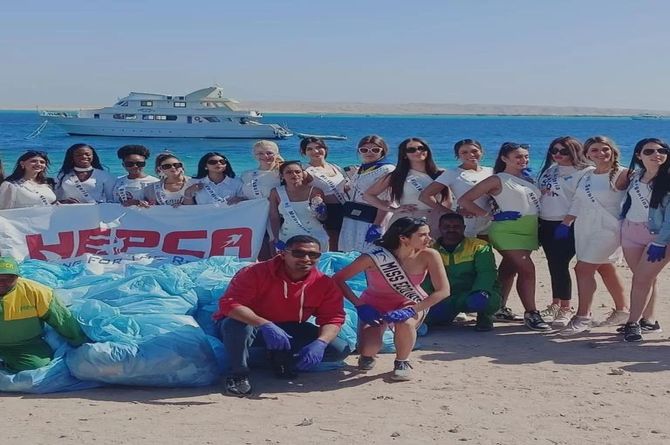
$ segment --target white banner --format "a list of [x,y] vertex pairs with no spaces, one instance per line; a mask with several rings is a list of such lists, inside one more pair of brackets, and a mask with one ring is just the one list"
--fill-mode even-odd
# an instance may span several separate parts
[[126,262],[154,262],[178,264],[213,256],[230,255],[245,259],[256,259],[266,230],[269,207],[268,199],[257,199],[241,202],[232,206],[210,205],[185,205],[175,208],[168,206],[155,206],[145,209],[134,207],[123,207],[119,204],[76,204],[6,210],[0,211],[0,254],[12,256],[18,260],[35,259],[55,262],[72,266],[83,262],[104,265],[119,265]]

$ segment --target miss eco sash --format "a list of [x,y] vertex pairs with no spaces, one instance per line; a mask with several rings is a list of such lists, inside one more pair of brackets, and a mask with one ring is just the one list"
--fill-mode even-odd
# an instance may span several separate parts
[[382,247],[377,246],[366,253],[371,257],[384,278],[388,285],[399,294],[411,301],[417,303],[421,302],[425,297],[425,293],[411,282],[407,274],[392,253]]

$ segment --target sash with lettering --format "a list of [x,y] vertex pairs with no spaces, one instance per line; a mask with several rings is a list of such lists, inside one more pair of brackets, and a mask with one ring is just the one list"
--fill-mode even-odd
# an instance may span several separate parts
[[[406,273],[393,254],[386,249],[380,246],[376,246],[366,252],[372,259],[388,285],[399,294],[411,301],[415,303],[421,302],[425,297],[425,292],[419,287],[413,284]],[[417,329],[425,318],[427,311],[426,309],[420,317]]]
[[300,220],[295,210],[292,205],[285,188],[285,186],[281,186],[276,188],[278,194],[281,202],[280,205],[284,208],[287,217],[291,219],[291,221],[303,230],[307,234],[311,235],[312,233]]

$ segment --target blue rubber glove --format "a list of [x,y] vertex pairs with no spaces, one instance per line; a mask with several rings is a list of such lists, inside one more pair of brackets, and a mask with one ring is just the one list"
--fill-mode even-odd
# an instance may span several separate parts
[[320,339],[316,339],[316,340],[303,347],[298,354],[298,360],[295,366],[296,369],[303,371],[308,370],[319,364],[322,360],[325,352],[325,350],[328,345],[326,342]]
[[323,217],[326,215],[327,211],[327,207],[325,203],[320,203],[320,204],[314,207],[313,208],[314,213],[319,217]]
[[533,168],[527,167],[523,169],[522,168],[521,175],[527,178],[533,178],[534,174]]
[[556,227],[554,233],[554,239],[557,240],[562,240],[567,239],[569,238],[570,230],[570,226],[562,223]]
[[384,320],[390,323],[399,323],[405,321],[410,318],[414,317],[416,315],[416,311],[411,307],[404,307],[406,308],[397,309],[393,311],[389,312],[383,316]]
[[286,245],[283,241],[279,240],[277,240],[274,242],[274,246],[277,251],[283,251],[286,249]]
[[657,262],[661,261],[665,258],[666,254],[666,250],[667,246],[665,245],[660,245],[655,243],[651,243],[647,251],[648,255],[647,260],[650,262]]
[[470,293],[466,298],[466,302],[468,310],[475,312],[480,312],[485,310],[487,306],[490,295],[487,291],[481,290]]
[[268,350],[290,350],[291,348],[290,340],[292,337],[274,323],[269,322],[258,327],[259,328],[263,336],[266,346]]
[[370,243],[371,243],[378,239],[382,236],[382,227],[379,225],[374,224],[369,227],[365,236],[365,242]]
[[522,216],[520,212],[514,211],[503,211],[497,213],[493,215],[493,221],[510,221],[519,219]]
[[372,306],[367,304],[362,304],[364,305],[356,306],[356,310],[358,315],[359,320],[370,326],[380,326],[380,321],[382,318],[382,314]]

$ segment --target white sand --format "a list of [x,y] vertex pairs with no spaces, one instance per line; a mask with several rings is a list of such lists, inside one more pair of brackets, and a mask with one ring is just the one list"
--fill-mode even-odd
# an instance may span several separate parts
[[[302,375],[293,382],[276,380],[263,370],[252,374],[255,396],[245,400],[221,395],[221,386],[194,389],[112,388],[48,395],[1,395],[2,419],[0,423],[3,444],[77,443],[122,444],[150,443],[199,444],[285,444],[331,442],[356,444],[423,443],[528,444],[670,444],[670,426],[665,419],[670,403],[670,342],[667,333],[646,336],[642,344],[625,344],[613,332],[614,328],[597,328],[589,335],[564,341],[552,334],[531,333],[518,324],[497,324],[493,332],[477,333],[467,326],[434,331],[420,340],[423,349],[413,352],[414,381],[399,383],[388,381],[393,355],[382,355],[376,368],[367,374],[358,373],[353,367],[337,372]],[[657,316],[666,328],[670,328],[670,305],[665,297],[670,286],[668,269],[661,273],[661,300],[657,305]],[[538,305],[549,303],[549,281],[545,263],[538,252]],[[594,314],[606,313],[610,300],[602,287],[597,294]],[[626,283],[630,284],[630,271],[620,267]],[[512,296],[512,307],[520,309],[517,296]],[[623,375],[613,375],[611,370],[623,369]],[[355,355],[346,361],[353,366],[356,362]]]

